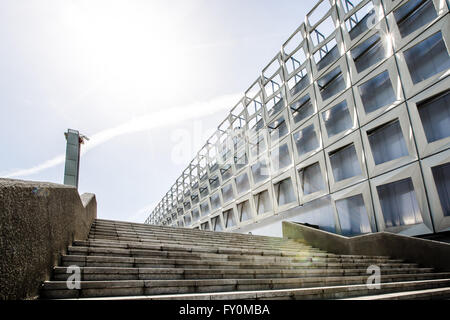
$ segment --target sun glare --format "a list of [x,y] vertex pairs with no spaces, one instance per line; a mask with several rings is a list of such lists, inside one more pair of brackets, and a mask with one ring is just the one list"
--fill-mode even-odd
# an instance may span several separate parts
[[83,68],[92,75],[106,93],[124,97],[131,97],[133,101],[140,100],[157,99],[171,93],[172,84],[178,73],[190,73],[195,61],[192,61],[192,55],[187,56],[181,53],[188,45],[183,34],[189,31],[177,27],[177,21],[181,21],[180,10],[168,10],[156,1],[118,3],[114,1],[108,1],[106,6],[100,2],[86,3],[73,2],[65,8],[62,17],[63,23],[67,29],[77,55],[81,62]]

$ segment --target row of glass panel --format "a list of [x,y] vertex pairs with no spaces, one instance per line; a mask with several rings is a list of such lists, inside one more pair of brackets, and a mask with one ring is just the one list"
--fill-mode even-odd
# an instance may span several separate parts
[[[243,160],[237,163],[233,173],[231,166],[206,184],[201,186],[198,193],[193,193],[191,200],[185,199],[185,209],[189,210],[191,206],[197,204],[222,185],[222,201],[210,201],[220,206],[256,187],[290,167],[293,163],[300,164],[321,150],[324,145],[326,149],[328,167],[331,168],[330,177],[331,190],[335,191],[367,176],[364,164],[366,158],[357,156],[363,145],[366,152],[369,177],[374,177],[388,170],[415,160],[418,156],[413,138],[410,134],[412,129],[404,103],[361,128],[362,140],[359,133],[353,132],[356,115],[351,116],[356,110],[349,111],[346,101],[352,101],[345,95],[343,100],[334,107],[325,110],[321,113],[322,117],[314,116],[292,134],[292,143],[288,136],[267,154],[267,148],[260,145],[256,148],[258,157],[249,165],[247,153],[242,156]],[[408,101],[409,113],[413,119],[415,135],[421,158],[449,147],[450,137],[449,95],[448,90],[449,80],[445,80],[430,88],[414,99]],[[330,145],[326,139],[330,132],[341,136],[337,143]],[[325,133],[321,142],[321,132]]]
[[[363,105],[365,111],[372,111],[378,107],[378,113],[383,112],[385,108],[379,107],[380,104],[387,101],[394,102],[399,102],[401,94],[401,90],[399,89],[400,83],[398,80],[398,74],[395,78],[395,64],[391,58],[390,61],[386,62],[387,70],[373,78],[364,82],[358,87],[361,94],[355,94],[355,98],[356,100],[360,99],[362,103],[356,103],[356,107]],[[419,78],[421,79],[419,89],[439,79],[440,77],[445,76],[445,72],[448,68],[448,50],[445,45],[444,41],[446,37],[442,38],[442,30],[448,31],[448,16],[439,23],[432,27],[439,32],[426,39],[426,33],[420,37],[426,40],[416,41],[419,45],[429,47],[421,43],[426,42],[427,45],[431,37],[434,42],[430,46],[440,48],[439,50],[435,50],[431,56],[434,59],[426,59],[431,62],[429,63],[434,69],[430,71],[429,68],[415,68],[413,64],[406,59],[406,65],[410,71],[413,70],[412,79]],[[344,79],[349,77],[344,77],[335,71],[336,69],[340,68],[340,64],[345,64],[345,59],[341,59],[342,61],[335,64],[339,64],[339,66],[318,80],[317,83],[316,90],[320,92],[318,96],[318,100],[328,99],[333,100],[334,98],[340,91],[334,94],[336,90],[341,90],[346,88],[348,84],[342,85]],[[306,89],[307,94],[304,95],[293,102],[289,109],[292,112],[286,118],[291,117],[290,121],[300,123],[302,117],[307,117],[309,113],[314,112],[314,104],[311,100],[309,93],[311,90]],[[330,125],[325,132],[326,133],[330,132],[336,141],[339,137],[334,130],[338,130],[340,126],[346,126],[348,121],[344,117],[340,124],[336,125]],[[345,114],[345,109],[343,105],[339,106],[333,105],[333,108],[330,107],[328,118],[334,111],[335,119],[341,114]],[[283,129],[283,123],[286,124],[285,118],[275,123],[278,125],[274,127],[269,126],[269,130],[272,128],[279,129],[277,128]],[[263,112],[256,126],[262,127],[262,125],[267,118]],[[373,94],[373,84],[375,83],[379,84],[376,87],[381,94]],[[279,107],[281,99],[275,104],[274,102],[274,109],[281,108]],[[401,59],[396,58],[399,62],[400,71],[402,71]],[[333,123],[333,121],[328,121],[324,118],[323,122],[327,128],[326,122]],[[326,145],[331,142],[324,137],[325,146]],[[323,101],[317,101],[318,106],[323,105]],[[177,196],[177,200],[180,200],[181,196]],[[390,106],[385,103],[383,107]],[[412,58],[417,55],[411,54]],[[370,88],[370,90],[363,90],[366,88]],[[354,124],[356,120],[352,119],[353,123]],[[377,69],[382,69],[380,65]],[[273,87],[273,83],[269,81],[269,82]],[[368,59],[364,59],[360,61],[365,61]],[[339,70],[347,70],[343,68]],[[389,74],[389,82],[387,80]],[[370,120],[369,116],[366,120]],[[423,69],[423,72],[418,72]],[[364,119],[364,112],[360,112],[363,114]],[[212,182],[215,177],[212,177]],[[396,80],[391,81],[392,78]],[[279,92],[282,92],[280,88]],[[433,32],[428,32],[429,34]],[[375,117],[377,112],[375,112]]]
[[[331,195],[331,202],[335,215],[335,220],[331,224],[336,224],[338,233],[346,235],[352,235],[380,231],[387,231],[412,235],[433,233],[433,224],[435,232],[450,230],[450,149],[419,162],[415,162],[406,166],[345,189]],[[298,191],[307,187],[302,182],[304,173],[299,172],[297,177],[290,176],[273,185],[273,189],[265,185],[260,191],[256,190],[249,196],[241,199],[214,213],[209,217],[193,224],[193,227],[215,231],[232,230],[263,219],[272,209],[270,197],[274,194],[277,205],[296,202],[295,189],[295,179],[299,179]],[[178,222],[179,227],[192,225],[192,220],[186,219]],[[316,182],[312,188],[318,188],[322,182]],[[427,192],[429,203],[428,207]]]
[[[332,192],[337,191],[350,185],[366,179],[364,160],[361,141],[358,132],[354,132],[346,138],[329,148],[325,149],[325,153],[319,152],[296,166],[299,182],[299,204],[313,200],[328,193],[328,183]],[[402,104],[368,125],[361,130],[365,147],[370,177],[374,177],[380,174],[406,164],[416,159],[414,141],[409,135],[412,129],[409,123],[406,107]],[[415,134],[428,143],[424,147],[430,151],[437,152],[448,148],[450,144],[450,105],[448,89],[448,82],[444,81],[429,89],[414,101],[408,101],[410,113],[419,119],[415,122]],[[200,205],[201,213],[205,215],[233,201],[237,195],[242,195],[249,191],[251,184],[253,190],[257,189],[261,184],[267,182],[271,175],[267,157],[259,160],[250,166],[250,171],[245,171],[233,181],[230,180],[228,184],[210,198],[210,202],[205,201]],[[275,208],[277,212],[286,209],[284,198],[293,200],[291,192],[285,194],[277,189],[274,193],[282,198],[279,208]],[[281,188],[290,182],[277,177],[283,183],[275,184],[276,188]],[[285,155],[291,153],[284,151],[275,153]],[[279,161],[286,164],[289,170],[289,162]],[[302,143],[301,147],[312,143]]]

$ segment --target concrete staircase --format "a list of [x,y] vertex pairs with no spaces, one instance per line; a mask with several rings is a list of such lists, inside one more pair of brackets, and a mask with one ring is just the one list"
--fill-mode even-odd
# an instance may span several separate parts
[[[101,220],[96,220],[86,241],[76,241],[68,249],[67,254],[62,256],[60,266],[55,267],[52,280],[44,283],[41,289],[41,299],[183,299],[189,300],[206,299],[341,299],[346,298],[369,299],[407,299],[450,298],[450,273],[436,273],[431,269],[383,256],[360,256],[331,254],[292,240],[278,238],[175,228]],[[368,277],[367,268],[373,264],[381,268],[381,289],[371,290],[365,285]],[[66,281],[73,273],[68,273],[69,266],[79,266],[81,271],[80,289],[69,290]]]

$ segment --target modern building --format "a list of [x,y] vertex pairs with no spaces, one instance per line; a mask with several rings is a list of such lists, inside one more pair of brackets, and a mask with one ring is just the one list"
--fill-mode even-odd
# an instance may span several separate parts
[[348,235],[385,231],[409,235],[427,235],[450,230],[450,26],[449,1],[442,0],[322,0],[307,15],[305,21],[283,45],[281,49],[245,94],[146,220],[150,224],[267,235],[281,235],[281,221],[290,221],[312,224],[331,232]]

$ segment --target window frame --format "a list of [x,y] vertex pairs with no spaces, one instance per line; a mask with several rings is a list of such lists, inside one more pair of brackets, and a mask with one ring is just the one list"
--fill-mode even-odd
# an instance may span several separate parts
[[[259,221],[264,219],[267,217],[275,214],[275,204],[273,190],[271,186],[272,184],[270,180],[269,180],[262,185],[257,188],[256,188],[251,192],[255,211],[254,210],[255,216],[255,221]],[[269,196],[269,200],[271,204],[271,210],[261,214],[258,214],[257,209],[258,209],[258,205],[255,199],[256,196],[265,191],[267,191]]]
[[[330,191],[333,193],[363,181],[368,178],[365,161],[365,156],[362,147],[362,142],[359,130],[353,132],[334,144],[330,146],[325,149],[325,155],[328,173],[328,178],[330,185]],[[336,182],[334,177],[330,159],[329,153],[346,146],[353,143],[360,167],[361,171],[360,175],[355,176]]]
[[[295,99],[290,102],[288,106],[289,120],[291,127],[291,132],[297,129],[314,116],[318,111],[318,107],[317,102],[315,96],[314,86],[310,85],[303,93],[304,94],[300,95]],[[294,117],[293,113],[300,108],[298,108],[295,110],[292,109],[293,104],[297,102],[306,96],[307,95],[308,95],[310,99],[312,105],[313,111],[313,113],[307,117],[297,122],[294,121]]]
[[[384,62],[376,68],[369,74],[359,81],[352,89],[353,89],[359,121],[361,126],[366,124],[400,104],[404,99],[401,81],[398,73],[396,64],[395,57],[391,56],[388,60]],[[374,111],[367,113],[364,107],[361,95],[359,91],[359,86],[364,84],[376,77],[385,72],[387,70],[392,86],[392,88],[396,97],[396,100],[390,104],[384,106]]]
[[450,216],[444,216],[442,207],[432,171],[432,168],[441,165],[445,164],[450,162],[450,150],[445,151],[427,158],[421,161],[424,179],[427,192],[429,199],[430,208],[433,221],[434,222],[435,232],[439,232],[450,231]]
[[[271,176],[275,176],[287,171],[288,170],[294,166],[295,160],[293,156],[293,149],[291,139],[291,135],[288,135],[280,141],[276,145],[271,147],[269,155],[270,164]],[[286,144],[288,149],[289,155],[291,162],[288,166],[280,168],[275,167],[273,162],[272,155],[276,149],[278,149],[284,145]]]
[[[286,211],[299,205],[298,195],[296,174],[295,168],[291,168],[289,171],[285,172],[272,180],[272,184],[274,200],[274,208],[275,214],[282,213],[280,212]],[[292,185],[294,197],[294,201],[280,206],[278,202],[278,194],[276,189],[278,184],[284,180],[290,178]]]
[[370,2],[372,2],[374,11],[377,18],[375,24],[377,24],[384,20],[384,13],[381,4],[381,0],[363,0],[357,5],[346,13],[343,7],[342,0],[337,1],[339,8],[341,20],[341,26],[343,37],[343,41],[345,45],[346,51],[355,46],[355,44],[359,43],[361,39],[367,35],[374,28],[369,28],[360,34],[354,39],[351,39],[345,23],[350,17],[356,13]]
[[[393,55],[392,43],[389,37],[385,36],[389,34],[386,23],[383,18],[378,24],[370,29],[351,49],[346,52],[349,66],[352,85],[355,85],[359,83],[359,81],[370,73]],[[351,51],[373,36],[378,33],[384,49],[386,54],[381,60],[368,67],[360,72],[357,71],[356,64],[351,54]]]
[[[418,159],[417,151],[415,145],[414,137],[411,133],[412,129],[408,116],[408,112],[405,103],[404,103],[361,128],[362,139],[365,150],[369,177],[371,178],[412,162]],[[408,151],[408,155],[376,165],[374,159],[372,150],[367,132],[396,119],[398,119],[406,146]]]
[[321,175],[322,175],[322,180],[324,184],[325,188],[323,189],[307,195],[304,194],[304,191],[301,185],[301,180],[299,176],[297,176],[298,190],[299,196],[298,194],[300,206],[307,203],[324,196],[330,193],[328,181],[328,175],[326,165],[325,157],[323,152],[321,152],[304,161],[296,166],[296,174],[299,175],[299,171],[316,163],[319,163]]
[[394,11],[398,9],[402,6],[406,4],[410,0],[404,0],[400,1],[397,1],[397,3],[387,15],[386,18],[390,27],[394,48],[396,52],[402,49],[406,45],[423,33],[423,30],[427,29],[447,13],[449,12],[446,1],[436,0],[432,0],[437,17],[423,26],[416,30],[411,33],[404,38],[402,38],[394,15]]
[[[353,92],[350,88],[341,96],[333,102],[319,112],[319,118],[322,137],[324,147],[327,147],[355,130],[359,127],[358,123],[358,119],[353,97]],[[345,100],[347,101],[347,107],[351,118],[352,124],[351,128],[337,134],[331,137],[328,136],[328,131],[327,131],[325,122],[322,115],[326,111],[331,109]]]
[[[416,162],[406,166],[384,174],[370,180],[374,205],[376,220],[377,218],[378,229],[380,232],[384,231],[406,235],[410,236],[433,233],[431,218],[425,193],[425,188],[420,167],[418,162]],[[378,196],[377,187],[383,185],[402,180],[407,178],[411,178],[414,188],[418,205],[421,212],[423,222],[421,224],[402,226],[390,227],[386,227],[383,214],[381,208],[381,204]]]
[[332,205],[335,216],[337,233],[342,234],[342,229],[337,208],[336,202],[351,197],[356,196],[360,194],[362,195],[366,211],[372,232],[377,232],[377,226],[373,206],[370,186],[369,181],[366,181],[342,190],[331,195]]
[[447,77],[445,80],[441,81],[433,86],[422,92],[416,96],[406,102],[409,110],[419,153],[421,158],[423,158],[446,149],[450,148],[450,137],[439,140],[429,143],[424,129],[420,115],[418,111],[418,104],[423,101],[440,93],[450,88],[450,77]]
[[397,52],[396,55],[398,66],[403,83],[406,99],[410,99],[416,94],[424,90],[439,81],[450,75],[450,69],[444,70],[424,80],[414,84],[411,76],[403,53],[425,40],[439,32],[441,32],[443,41],[444,41],[448,54],[450,55],[450,15],[446,15],[426,30],[421,32],[421,35]]
[[[325,107],[331,103],[348,89],[350,88],[351,82],[349,70],[346,56],[344,55],[336,62],[325,72],[319,78],[315,79],[314,84],[317,95],[316,96],[317,102],[319,106]],[[326,75],[332,71],[333,71],[338,67],[340,67],[342,78],[345,84],[345,88],[337,93],[329,97],[324,100],[322,97],[321,91],[318,82],[321,79]]]
[[[294,164],[298,164],[302,162],[312,156],[316,154],[323,149],[323,141],[320,126],[319,114],[316,114],[297,129],[291,134],[292,138],[292,143],[294,158]],[[297,147],[294,135],[311,125],[315,126],[314,127],[314,131],[316,132],[316,136],[319,142],[318,147],[300,156]]]

